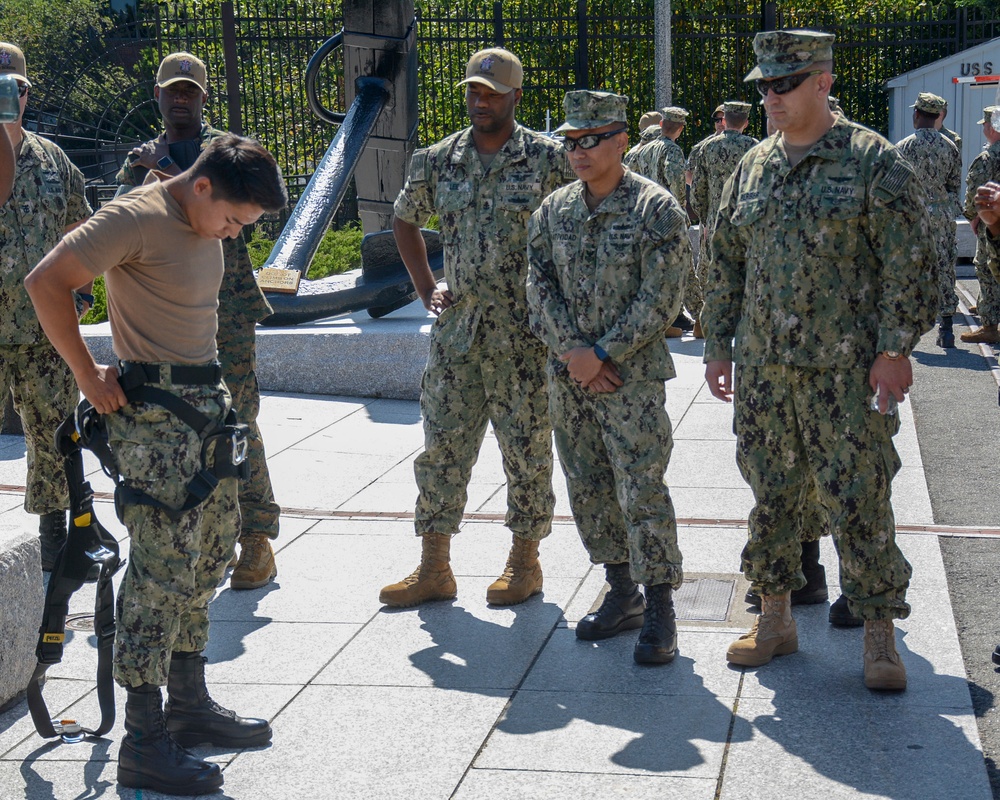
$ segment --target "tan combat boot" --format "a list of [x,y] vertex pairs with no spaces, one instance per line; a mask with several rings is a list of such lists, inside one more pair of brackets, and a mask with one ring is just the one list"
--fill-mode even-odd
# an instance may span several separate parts
[[704,339],[703,330],[700,321],[695,321],[693,329],[693,335],[695,339]]
[[670,326],[666,329],[665,338],[682,338],[683,334],[683,330],[679,327],[675,326]]
[[905,668],[895,648],[895,628],[892,620],[866,620],[864,624],[864,679],[866,687],[873,690],[888,690],[901,691],[906,689],[907,680]]
[[505,569],[502,575],[488,587],[486,596],[488,603],[502,606],[515,605],[542,591],[543,577],[538,557],[539,542],[525,539],[515,535]]
[[755,667],[769,663],[774,656],[795,653],[797,649],[797,631],[795,622],[791,615],[790,591],[780,595],[762,595],[762,610],[750,631],[731,644],[727,652],[727,662],[737,665]]
[[230,578],[230,587],[235,590],[252,589],[263,587],[277,576],[277,572],[274,554],[269,538],[263,534],[246,534],[241,537],[239,541],[241,549],[239,560]]
[[988,325],[984,325],[980,328],[974,331],[965,332],[960,335],[960,339],[964,342],[969,343],[982,343],[995,344],[1000,343],[1000,331],[995,323]]
[[429,533],[421,535],[422,543],[421,563],[414,572],[399,582],[384,587],[380,592],[379,601],[386,605],[394,607],[412,607],[428,601],[454,599],[457,595],[457,585],[450,564],[450,536],[444,534]]

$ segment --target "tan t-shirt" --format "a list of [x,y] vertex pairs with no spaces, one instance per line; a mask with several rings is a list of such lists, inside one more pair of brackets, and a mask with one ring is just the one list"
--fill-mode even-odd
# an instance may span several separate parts
[[223,273],[222,242],[201,237],[193,231],[179,204],[159,182],[138,187],[101,207],[89,221],[66,236],[64,242],[95,277],[105,272],[109,317],[115,354],[122,360],[148,362],[202,363],[217,358],[216,344],[218,295]]

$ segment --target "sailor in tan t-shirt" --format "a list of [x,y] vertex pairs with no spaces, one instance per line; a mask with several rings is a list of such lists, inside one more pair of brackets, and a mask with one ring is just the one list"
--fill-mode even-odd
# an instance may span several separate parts
[[[228,134],[210,144],[189,171],[140,188],[108,204],[49,253],[24,281],[45,333],[72,370],[85,397],[106,419],[109,441],[121,476],[117,493],[131,540],[130,557],[120,596],[115,648],[115,678],[127,691],[124,738],[119,753],[118,780],[121,785],[170,793],[205,793],[222,786],[221,770],[182,748],[203,743],[242,749],[270,742],[271,730],[266,720],[242,718],[213,703],[205,687],[203,652],[208,640],[208,604],[234,550],[239,527],[236,474],[222,476],[206,498],[195,497],[193,478],[215,468],[214,448],[206,447],[208,463],[203,458],[202,437],[206,435],[155,401],[129,402],[123,387],[162,390],[200,414],[212,432],[222,429],[231,404],[216,357],[217,299],[223,272],[221,240],[235,235],[265,212],[283,209],[288,199],[275,161],[258,143]],[[97,365],[85,345],[76,322],[71,290],[101,273],[106,276],[113,345],[121,367]],[[170,699],[163,714],[160,686],[167,686]]]

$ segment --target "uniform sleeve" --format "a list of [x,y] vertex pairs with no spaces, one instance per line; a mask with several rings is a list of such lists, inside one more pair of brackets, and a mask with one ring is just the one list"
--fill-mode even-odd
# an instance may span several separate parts
[[703,277],[704,293],[704,305],[700,318],[705,338],[704,362],[733,359],[733,341],[741,315],[746,269],[746,244],[739,228],[732,223],[743,167],[742,162],[724,184],[716,217],[712,222],[707,274]]
[[954,209],[957,211],[961,209],[961,203],[959,199],[961,180],[961,155],[957,148],[955,148],[947,173],[945,183],[945,188],[950,200],[954,200]]
[[577,346],[588,346],[592,344],[580,334],[574,322],[560,285],[557,268],[553,260],[548,216],[549,204],[544,203],[531,216],[528,225],[528,268],[526,290],[529,315],[529,323],[532,333],[544,342],[553,353],[562,354]]
[[977,217],[974,201],[977,188],[989,181],[988,159],[985,153],[978,155],[971,164],[967,174],[966,195],[963,213],[967,220],[971,221]]
[[873,174],[867,219],[870,244],[881,268],[881,296],[878,304],[879,324],[877,351],[896,351],[909,355],[921,335],[933,326],[937,311],[936,257],[924,192],[907,161],[893,148],[882,153]]
[[131,212],[115,202],[105,205],[86,222],[66,235],[62,241],[70,249],[93,276],[97,276],[120,264],[134,262],[143,251],[142,236]]
[[614,361],[624,362],[636,351],[648,344],[655,338],[664,336],[665,330],[677,316],[680,311],[685,282],[691,266],[692,251],[687,232],[686,216],[677,204],[670,202],[661,194],[662,200],[654,201],[649,214],[644,221],[641,254],[641,281],[638,292],[613,325],[597,342]]
[[66,192],[67,199],[66,222],[67,226],[86,220],[93,212],[86,198],[84,177],[80,169],[67,160],[69,168],[67,177]]
[[400,219],[414,225],[423,226],[435,212],[434,203],[434,186],[431,178],[428,151],[424,149],[417,149],[412,155],[407,179],[394,204],[394,215]]
[[699,157],[696,161],[692,176],[691,195],[690,199],[691,205],[703,227],[707,226],[708,200],[708,185],[707,172],[703,165],[703,158]]

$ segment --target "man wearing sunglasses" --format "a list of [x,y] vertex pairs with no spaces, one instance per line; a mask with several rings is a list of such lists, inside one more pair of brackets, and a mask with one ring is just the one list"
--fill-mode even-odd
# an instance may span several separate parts
[[[92,214],[84,194],[84,177],[58,146],[21,127],[31,87],[22,50],[13,44],[0,43],[0,75],[10,75],[18,82],[20,119],[3,125],[16,157],[12,194],[0,209],[0,388],[12,387],[15,407],[20,416],[25,437],[28,470],[24,506],[27,512],[40,516],[39,529],[42,570],[50,570],[67,537],[66,509],[70,506],[61,457],[54,447],[54,431],[77,404],[78,388],[71,372],[43,333],[23,282],[29,271],[59,242],[63,235],[86,220]],[[79,288],[77,308],[82,313],[92,305],[92,282]]]
[[[706,379],[714,396],[735,404],[737,463],[755,495],[741,567],[762,600],[762,612],[751,630],[730,646],[726,660],[740,666],[759,666],[799,648],[789,593],[807,583],[800,565],[800,508],[814,482],[819,501],[827,511],[841,561],[841,582],[852,612],[864,620],[863,680],[869,689],[903,690],[907,673],[895,647],[894,619],[909,616],[905,596],[912,570],[896,544],[890,482],[901,466],[891,438],[899,429],[898,415],[890,412],[890,400],[903,402],[914,377],[908,355],[934,322],[937,306],[934,251],[924,193],[907,160],[882,136],[831,112],[827,101],[833,82],[833,34],[805,30],[759,32],[753,41],[758,64],[745,80],[754,82],[777,133],[747,152],[724,188],[713,236],[704,312]],[[740,369],[733,383],[733,362]]]
[[[457,587],[450,563],[450,540],[460,530],[470,477],[488,426],[491,422],[502,454],[507,486],[507,525],[512,533],[512,548],[503,574],[487,588],[486,600],[493,605],[515,605],[542,591],[543,576],[538,557],[539,542],[550,533],[553,510],[551,428],[547,404],[544,348],[529,332],[525,297],[527,221],[531,213],[548,193],[572,179],[562,148],[554,139],[517,125],[514,114],[522,96],[523,67],[517,56],[499,47],[476,52],[468,62],[463,88],[471,126],[413,154],[406,183],[395,202],[393,228],[399,250],[424,307],[436,315],[420,396],[426,447],[413,464],[418,490],[414,525],[423,545],[420,564],[411,575],[382,589],[378,599],[387,606],[404,607],[456,597]],[[439,287],[430,269],[420,226],[437,214],[444,248],[446,286]]]
[[676,656],[676,631],[672,593],[683,581],[673,506],[664,480],[672,444],[671,425],[665,409],[664,381],[676,375],[664,333],[679,311],[691,257],[686,215],[676,198],[660,186],[623,167],[621,158],[627,145],[626,114],[628,98],[615,94],[585,90],[569,92],[564,99],[565,122],[555,132],[564,134],[567,157],[579,180],[550,194],[531,218],[528,237],[529,268],[527,294],[532,329],[551,350],[548,364],[550,407],[556,442],[578,531],[593,563],[604,565],[610,589],[598,611],[583,618],[575,629],[578,639],[604,639],[626,630],[642,628],[633,652],[636,663],[665,664]]

